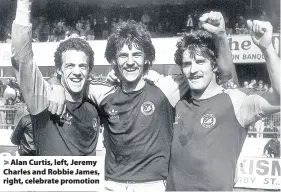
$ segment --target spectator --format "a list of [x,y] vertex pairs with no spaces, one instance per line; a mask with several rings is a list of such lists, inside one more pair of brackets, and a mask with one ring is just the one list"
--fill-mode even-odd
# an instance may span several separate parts
[[271,138],[268,142],[264,147],[264,151],[263,152],[266,156],[266,153],[269,157],[274,158],[279,158],[280,156],[280,141],[278,139],[278,134],[274,134],[272,140]]
[[141,22],[145,25],[146,25],[146,26],[150,31],[150,24],[152,20],[151,20],[150,16],[149,16],[147,11],[144,11],[144,13],[141,18]]
[[[225,17],[225,24],[226,34],[228,35],[232,35],[233,33],[233,31],[231,27],[230,28],[229,18],[227,17]],[[195,16],[194,14],[194,18],[197,18],[199,16]]]
[[249,82],[247,81],[246,80],[243,84],[244,89],[245,88],[249,88]]
[[14,99],[10,98],[9,97],[6,101],[5,105],[12,106],[14,102]]
[[199,17],[198,12],[196,9],[193,15],[193,19],[194,27],[195,30],[199,28],[199,21],[200,15]]
[[191,15],[192,14],[188,14],[187,20],[186,23],[186,32],[189,32],[193,30],[194,28],[194,21]]
[[249,32],[245,24],[242,24],[240,30],[240,34],[249,34]]
[[256,134],[257,130],[254,125],[251,125],[249,128],[249,130],[248,137],[252,138],[256,138],[257,136],[257,132]]
[[273,120],[270,120],[269,123],[269,125],[271,129],[270,131],[274,133],[279,133],[279,131],[275,125]]
[[83,23],[82,29],[80,31],[80,37],[83,39],[85,39],[87,34],[86,27],[85,23],[84,25]]
[[265,127],[266,128],[262,131],[265,132],[263,134],[263,138],[272,138],[272,136],[270,126],[268,123]]
[[91,29],[91,25],[90,20],[86,20],[85,25],[86,31]]
[[113,29],[117,22],[117,18],[115,16],[112,20],[110,27],[110,31],[111,33]]
[[31,118],[28,112],[27,111],[26,106],[25,108],[21,110],[17,110],[16,119],[17,123],[15,123],[16,125],[16,127],[11,137],[11,142],[16,145],[18,146],[18,151],[21,156],[35,156],[36,154],[36,152],[33,137],[33,131],[32,127]]
[[10,28],[6,27],[5,30],[4,34],[5,32],[4,39],[5,44],[6,43],[10,43],[11,41],[11,33]]
[[0,79],[0,99],[3,95],[3,94],[5,87],[2,81]]
[[239,23],[235,23],[235,29],[234,27],[235,34],[241,34],[240,30]]
[[230,89],[238,88],[237,87],[237,85],[230,79],[228,82],[227,88]]
[[107,17],[104,17],[101,25],[102,31],[102,37],[103,39],[107,39],[108,35],[109,27],[109,25]]
[[244,23],[245,26],[246,22],[243,16],[241,14],[238,18],[238,23],[240,28]]
[[81,20],[78,20],[77,24],[76,22],[76,30],[78,30],[80,32],[82,30],[83,24]]
[[57,32],[57,31],[55,27],[54,27],[50,29],[50,34],[49,34],[47,42],[56,42],[57,40],[57,34],[56,36]]
[[66,31],[65,34],[65,36],[64,40],[66,40],[70,37],[71,33],[70,31]]
[[40,32],[40,38],[42,38],[38,40],[41,42],[45,42],[49,40],[48,39],[50,32],[51,29],[49,24],[46,24],[42,29]]
[[95,34],[93,29],[89,28],[87,29],[86,30],[86,40],[94,40],[95,38]]
[[93,29],[95,34],[95,38],[100,38],[101,34],[100,36],[100,24],[98,23],[96,18],[93,19],[93,24],[92,29]]
[[267,11],[263,10],[261,15],[260,18],[261,21],[270,21],[269,17],[266,12]]
[[4,126],[6,123],[5,116],[4,107],[6,102],[5,98],[1,97],[0,98],[0,129],[2,129],[6,126]]
[[[264,132],[265,127],[265,123],[264,122],[265,118],[263,118],[261,119],[254,124],[254,126],[257,130],[259,132]],[[261,133],[257,134],[257,137],[262,138],[264,135]]]
[[275,126],[273,121],[271,119],[270,121],[266,126],[266,127],[263,132],[266,132],[263,134],[263,138],[273,138],[273,134],[275,133],[279,133],[279,131],[276,126]]
[[255,89],[258,91],[265,91],[264,86],[264,84],[262,80],[261,80],[259,81],[258,82],[258,87]]
[[269,90],[269,85],[267,84],[264,85],[264,90],[267,91]]
[[249,85],[250,90],[251,89],[255,89],[257,86],[257,81],[254,79],[252,79]]

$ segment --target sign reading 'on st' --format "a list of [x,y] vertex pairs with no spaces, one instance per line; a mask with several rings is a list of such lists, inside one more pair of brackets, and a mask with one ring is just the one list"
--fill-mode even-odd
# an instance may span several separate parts
[[280,189],[281,185],[281,177],[280,168],[281,160],[277,158],[262,158],[244,157],[240,157],[237,166],[236,179],[237,183],[236,183],[235,187],[242,188],[248,188],[273,189]]

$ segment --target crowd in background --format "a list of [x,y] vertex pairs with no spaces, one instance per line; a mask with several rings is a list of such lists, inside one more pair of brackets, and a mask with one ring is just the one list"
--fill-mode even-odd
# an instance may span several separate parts
[[[262,5],[251,7],[248,3],[244,4],[239,1],[234,5],[229,2],[224,1],[222,5],[217,5],[217,7],[210,7],[216,5],[211,3],[207,4],[191,4],[183,6],[181,5],[170,5],[127,8],[123,7],[103,8],[92,5],[82,5],[77,2],[69,2],[58,0],[49,0],[44,9],[36,7],[36,2],[34,3],[32,19],[33,29],[33,38],[34,42],[53,42],[62,41],[70,37],[78,36],[87,40],[102,39],[106,39],[109,35],[115,23],[128,20],[134,20],[143,23],[150,30],[152,37],[166,37],[179,35],[183,32],[187,31],[191,31],[199,28],[199,16],[206,10],[220,10],[224,15],[226,26],[226,30],[228,35],[248,34],[246,24],[247,18],[256,19],[264,21],[270,21],[274,28],[274,32],[280,32],[280,19],[278,11],[269,11],[265,9],[267,1]],[[17,82],[13,79],[9,79],[4,83],[0,82],[0,106],[13,106],[23,103],[23,99],[20,92]],[[273,134],[280,131],[280,119],[275,119],[265,118],[249,128],[249,137],[258,137],[271,138]],[[15,6],[11,1],[10,8],[6,10],[0,5],[0,42],[10,42],[11,36],[11,24],[12,24]],[[243,82],[242,87],[256,91],[273,91],[271,87],[262,80],[250,79]],[[225,89],[230,89],[238,87],[232,80],[223,85]],[[104,78],[103,76],[93,77],[98,80]],[[1,112],[1,117],[5,117],[8,115]],[[5,92],[9,94],[4,95],[4,90],[11,90]]]
[[[272,92],[273,90],[271,86],[268,86],[270,85],[263,82],[265,81],[261,80],[251,79],[253,80],[248,81],[244,81],[242,86],[241,87],[249,89],[256,91],[267,91]],[[232,80],[230,80],[222,85],[226,89],[233,89],[238,87],[237,83],[236,85]]]
[[24,105],[24,100],[22,94],[21,94],[19,86],[17,82],[14,78],[8,78],[10,79],[5,79],[5,81],[0,81],[0,129],[13,129],[14,127],[16,111],[18,108]]
[[8,78],[10,79],[6,79],[4,82],[0,80],[0,106],[7,105],[15,105],[19,103],[24,103],[24,100],[22,95],[20,91],[19,85],[15,78]]
[[[198,28],[199,24],[198,19],[205,9],[211,8],[216,9],[216,7],[207,7],[211,5],[201,5],[199,4],[195,7],[191,5],[181,6],[169,5],[161,6],[139,7],[132,8],[116,7],[106,9],[93,5],[83,6],[76,2],[71,2],[48,0],[46,7],[38,11],[34,11],[33,20],[33,37],[34,41],[45,42],[51,42],[60,41],[65,39],[72,35],[79,36],[88,40],[101,39],[106,39],[110,33],[113,25],[117,22],[127,20],[133,20],[144,23],[149,29],[153,37],[173,36],[178,35],[185,31],[190,31]],[[275,11],[267,11],[260,7],[256,10],[247,4],[241,5],[238,3],[233,11],[230,5],[226,8],[227,4],[217,5],[217,9],[222,9],[225,18],[227,34],[248,34],[246,20],[250,18],[271,22],[274,28],[274,32],[280,32],[280,20],[279,13]],[[0,41],[5,42],[9,42],[11,37],[12,11],[0,14]]]

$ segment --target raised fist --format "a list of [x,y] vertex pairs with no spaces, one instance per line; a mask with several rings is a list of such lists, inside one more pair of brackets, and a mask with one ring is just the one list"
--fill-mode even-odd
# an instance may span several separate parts
[[252,21],[251,20],[247,20],[247,24],[253,41],[256,45],[262,49],[265,49],[269,47],[269,46],[272,42],[272,33],[273,29],[272,25],[268,22],[260,21],[256,20]]
[[199,19],[201,27],[205,30],[212,34],[213,35],[217,36],[220,35],[225,34],[225,22],[223,17],[221,13],[219,12],[215,12],[211,11],[211,12],[203,14]]
[[28,10],[29,11],[33,0],[17,0],[17,9],[23,11]]

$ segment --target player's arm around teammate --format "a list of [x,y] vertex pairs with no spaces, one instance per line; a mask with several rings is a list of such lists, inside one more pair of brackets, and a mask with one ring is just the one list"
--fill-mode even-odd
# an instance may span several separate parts
[[[222,15],[218,12],[211,12],[203,14],[201,18],[200,16],[200,21],[203,29],[211,33],[215,41],[218,52],[218,66],[220,73],[220,84],[232,78],[235,71],[232,59],[231,52],[228,42],[225,30],[225,23]],[[157,87],[159,87],[169,100],[172,105],[175,106],[182,96],[187,92],[189,88],[186,81],[185,77],[181,75],[175,76],[168,76],[161,78],[155,78],[148,75],[148,79],[152,79]],[[115,88],[114,87],[98,83],[92,81],[89,85],[89,90],[87,94],[89,98],[93,101],[98,104],[110,93],[114,92]],[[61,95],[61,96],[57,94],[54,98],[54,103],[61,103],[59,97],[63,98],[65,96]],[[56,113],[56,109],[52,106],[49,106],[49,110],[53,113]],[[117,81],[117,79],[112,73],[109,77],[113,80],[110,81]],[[154,73],[152,76],[156,75]]]
[[[39,113],[48,108],[49,104],[48,98],[50,97],[50,92],[52,88],[57,86],[52,86],[44,80],[42,74],[37,66],[34,61],[32,47],[32,25],[30,21],[31,8],[32,0],[18,0],[17,3],[16,17],[13,24],[12,29],[12,41],[11,45],[12,51],[12,64],[15,70],[16,76],[18,81],[20,85],[21,91],[29,110],[32,115],[35,115]],[[61,111],[63,105],[59,105],[59,110],[56,104],[58,111]]]
[[[231,52],[226,34],[225,27],[225,22],[223,17],[220,12],[210,12],[203,14],[200,18],[200,24],[202,28],[211,34],[215,42],[216,48],[218,52],[217,60],[218,66],[218,70],[220,73],[218,81],[220,84],[225,82],[232,78],[236,74],[232,58]],[[186,93],[189,88],[186,81],[185,77],[183,75],[167,76],[165,77],[153,71],[149,71],[145,78],[150,82],[153,83],[163,91],[163,92],[170,101],[173,106],[175,106],[182,96]],[[119,81],[112,70],[107,77],[109,82],[119,82]],[[182,52],[185,50],[177,50]],[[177,64],[179,61],[176,61]]]

